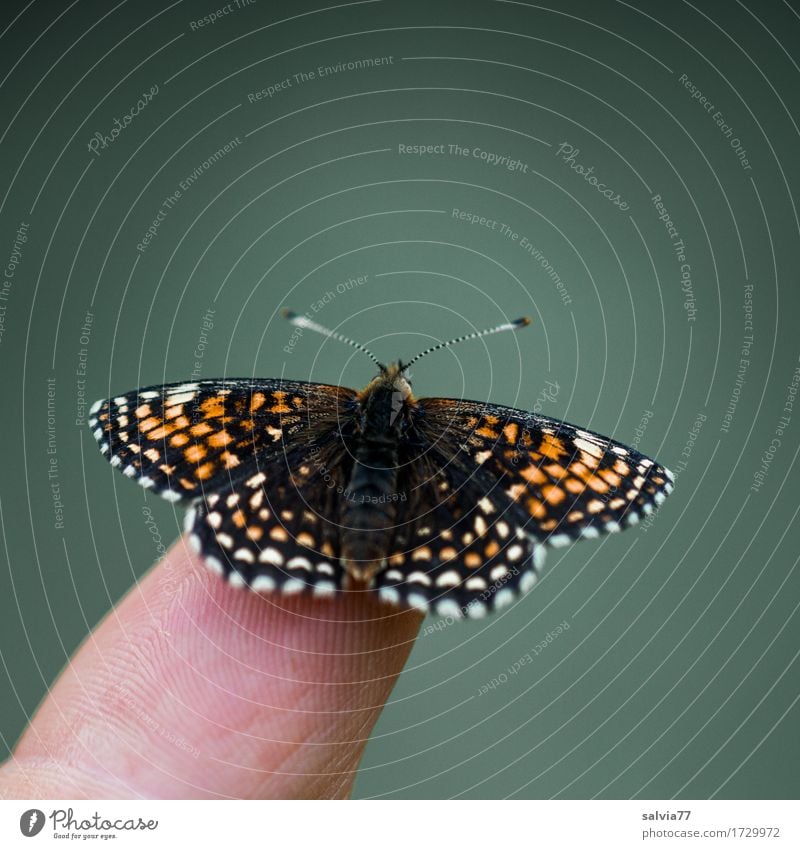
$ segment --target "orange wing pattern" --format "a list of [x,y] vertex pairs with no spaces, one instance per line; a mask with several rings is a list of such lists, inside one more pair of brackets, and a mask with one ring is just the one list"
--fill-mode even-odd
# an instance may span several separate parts
[[171,384],[147,388],[100,402],[93,406],[89,423],[103,453],[128,476],[170,501],[192,500],[231,481],[249,477],[275,457],[282,457],[288,446],[330,432],[352,403],[356,393],[341,387],[320,384],[274,380],[233,379]]
[[598,434],[561,421],[510,408],[467,401],[434,398],[419,400],[421,429],[448,461],[495,493],[498,487],[510,503],[509,508],[532,538],[552,546],[565,545],[577,538],[591,538],[619,531],[625,525],[633,525],[660,505],[673,488],[673,476],[667,469],[637,451]]

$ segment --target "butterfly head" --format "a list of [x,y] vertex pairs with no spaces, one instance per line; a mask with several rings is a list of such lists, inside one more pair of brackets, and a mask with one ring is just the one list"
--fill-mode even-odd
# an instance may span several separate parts
[[399,361],[388,366],[381,366],[381,370],[357,397],[363,412],[363,424],[367,427],[371,426],[383,430],[401,430],[407,410],[416,403],[412,392],[411,385],[405,373],[407,367]]
[[396,363],[391,364],[383,370],[379,377],[394,391],[401,393],[404,399],[412,398],[411,385],[408,374],[406,372],[408,366],[403,364],[399,359]]

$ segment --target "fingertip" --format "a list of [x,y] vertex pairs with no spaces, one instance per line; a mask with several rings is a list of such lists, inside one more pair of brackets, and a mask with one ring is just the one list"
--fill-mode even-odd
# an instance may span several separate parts
[[350,785],[367,738],[407,658],[423,617],[419,612],[386,606],[371,592],[344,593],[331,599],[314,598],[311,594],[269,595],[231,586],[206,567],[181,539],[145,578],[134,587],[84,644],[52,691],[17,750],[18,758],[77,764],[78,774],[95,775],[103,785],[131,788],[131,795],[199,797],[223,795],[249,798],[337,794]]

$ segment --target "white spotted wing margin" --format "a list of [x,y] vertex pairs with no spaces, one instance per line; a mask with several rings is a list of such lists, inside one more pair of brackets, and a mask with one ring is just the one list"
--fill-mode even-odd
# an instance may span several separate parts
[[[237,587],[248,587],[258,592],[304,593],[323,598],[356,588],[351,585],[339,557],[338,491],[347,477],[340,449],[324,455],[325,475],[298,455],[270,465],[246,479],[204,496],[187,515],[186,526],[190,546],[212,569]],[[399,535],[395,547],[369,585],[361,585],[358,590],[375,590],[384,602],[449,616],[479,618],[492,609],[503,608],[533,587],[544,557],[544,549],[519,527],[520,517],[513,504],[506,519],[497,512],[503,507],[486,497],[475,499],[475,485],[469,482],[458,504],[444,499],[433,511],[428,500],[421,520],[402,523],[412,530],[410,537]]]

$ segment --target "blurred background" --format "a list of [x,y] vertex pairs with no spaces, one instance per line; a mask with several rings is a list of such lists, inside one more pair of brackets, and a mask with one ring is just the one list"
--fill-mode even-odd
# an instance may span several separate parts
[[429,356],[413,370],[416,394],[464,397],[523,407],[605,433],[658,459],[677,473],[675,492],[649,522],[624,534],[551,552],[544,579],[527,598],[487,620],[446,625],[430,617],[364,755],[356,797],[678,798],[796,797],[800,788],[797,464],[800,431],[798,309],[798,14],[788,3],[561,2],[555,9],[524,2],[305,2],[146,3],[3,4],[0,163],[0,356],[4,403],[0,503],[0,751],[7,756],[46,690],[84,637],[159,556],[147,507],[166,546],[180,532],[181,512],[124,480],[100,456],[85,422],[93,400],[160,382],[223,376],[278,376],[362,386],[373,376],[368,359],[308,332],[298,339],[277,311],[286,304],[367,344],[382,361],[409,356],[436,341],[527,314],[533,326]]

